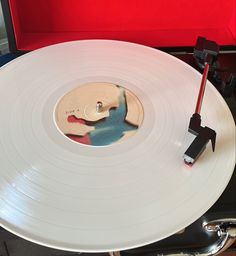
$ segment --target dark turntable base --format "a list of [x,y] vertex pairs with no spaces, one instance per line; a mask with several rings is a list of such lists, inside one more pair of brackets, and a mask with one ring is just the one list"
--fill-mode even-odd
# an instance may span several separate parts
[[[205,222],[217,219],[228,218],[236,218],[236,173],[235,171],[227,187],[224,192],[215,204],[200,218],[191,225],[187,227],[182,233],[176,234],[168,238],[153,244],[135,249],[125,251],[120,253],[123,255],[132,255],[153,256],[158,254],[182,251],[194,251],[206,247],[218,240],[216,232],[211,235],[203,230],[202,225]],[[67,252],[49,248],[35,244],[20,238],[12,234],[1,228],[0,229],[0,256],[59,256],[80,255],[79,253]],[[228,72],[236,74],[236,52],[230,53],[223,53],[219,55],[219,60],[221,67],[227,67],[230,71]],[[236,121],[236,101],[234,97],[232,97],[225,99]],[[176,55],[179,58],[191,65],[194,66],[192,54],[185,53]],[[0,56],[0,66],[19,56],[15,54],[9,54],[4,56]],[[236,255],[236,248],[235,245],[231,247],[232,255]],[[227,76],[227,71],[222,72],[222,76]],[[81,255],[94,255],[94,254],[81,253]],[[95,255],[107,255],[106,253],[100,253]]]

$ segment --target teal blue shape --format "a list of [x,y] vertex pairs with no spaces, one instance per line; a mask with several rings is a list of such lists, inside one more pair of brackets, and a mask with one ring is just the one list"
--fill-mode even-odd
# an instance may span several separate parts
[[119,102],[119,107],[110,109],[109,113],[109,117],[100,120],[94,124],[95,128],[92,132],[89,133],[89,137],[90,139],[91,145],[98,146],[102,146],[109,145],[115,142],[121,138],[124,134],[124,132],[129,131],[135,130],[139,127],[130,124],[124,120],[127,114],[127,105],[126,101],[125,92],[123,88],[118,88],[120,89]]

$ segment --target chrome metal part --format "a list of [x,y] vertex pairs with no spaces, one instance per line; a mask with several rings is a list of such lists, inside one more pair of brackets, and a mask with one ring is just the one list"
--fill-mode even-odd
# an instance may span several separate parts
[[212,232],[216,232],[218,237],[218,239],[215,243],[204,248],[199,248],[201,249],[192,252],[183,250],[178,252],[162,254],[156,254],[159,256],[178,256],[208,256],[217,255],[223,252],[229,248],[236,240],[236,218],[228,218],[224,219],[219,219],[204,223],[203,222],[203,227],[204,229],[207,233]]
[[109,252],[109,255],[112,256],[121,256],[120,252],[118,251],[114,252]]
[[102,102],[98,101],[96,105],[96,110],[98,113],[102,112],[103,108],[103,106]]

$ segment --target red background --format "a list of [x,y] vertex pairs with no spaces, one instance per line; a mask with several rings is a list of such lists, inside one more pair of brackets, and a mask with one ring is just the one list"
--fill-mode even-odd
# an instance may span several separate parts
[[44,46],[69,40],[88,39],[112,39],[129,41],[157,47],[188,46],[194,46],[197,36],[204,36],[210,40],[214,40],[221,45],[236,45],[236,0],[172,0],[174,1],[160,0],[36,0],[9,0],[17,46],[18,50],[32,50]]

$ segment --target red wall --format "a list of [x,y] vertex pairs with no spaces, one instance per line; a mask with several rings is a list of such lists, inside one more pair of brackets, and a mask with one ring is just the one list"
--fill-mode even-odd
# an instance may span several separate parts
[[9,0],[17,43],[18,50],[31,50],[54,43],[62,42],[69,40],[99,38],[104,39],[114,39],[135,42],[157,47],[164,46],[189,46],[194,45],[198,35],[204,36],[222,45],[236,45],[236,0],[177,0],[173,1],[157,0],[36,0]]

